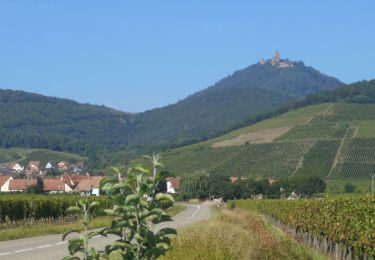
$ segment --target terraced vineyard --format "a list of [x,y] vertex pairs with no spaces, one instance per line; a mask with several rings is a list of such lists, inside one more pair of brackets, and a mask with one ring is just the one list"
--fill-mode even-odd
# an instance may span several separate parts
[[329,173],[338,150],[340,144],[340,140],[318,140],[304,156],[303,163],[302,167],[297,170],[296,175],[317,175],[322,177],[326,177]]
[[[277,177],[292,175],[317,175],[332,179],[368,179],[375,174],[375,105],[363,104],[335,103],[317,105],[290,112],[273,119],[266,120],[250,127],[238,130],[221,137],[199,144],[170,151],[164,154],[165,166],[178,175],[188,174],[194,171],[203,169],[209,172],[231,176],[235,175],[259,177]],[[291,130],[263,143],[235,142],[233,146],[215,148],[215,143],[227,140],[232,140],[240,135],[244,135],[255,132],[261,134],[263,128],[265,132],[283,127]]]

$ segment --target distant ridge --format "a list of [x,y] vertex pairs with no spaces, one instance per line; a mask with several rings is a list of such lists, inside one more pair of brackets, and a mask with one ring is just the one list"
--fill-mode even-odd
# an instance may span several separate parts
[[102,151],[116,151],[123,150],[133,153],[161,150],[201,141],[221,134],[249,119],[268,112],[312,93],[334,89],[342,84],[339,80],[325,75],[314,69],[306,66],[301,62],[294,62],[282,59],[279,54],[263,64],[258,63],[236,72],[204,90],[196,93],[172,105],[136,114],[125,113],[106,107],[80,103],[68,100],[19,91],[7,90],[0,90],[0,147],[11,147],[42,148],[53,150],[73,152],[78,154],[96,156]]

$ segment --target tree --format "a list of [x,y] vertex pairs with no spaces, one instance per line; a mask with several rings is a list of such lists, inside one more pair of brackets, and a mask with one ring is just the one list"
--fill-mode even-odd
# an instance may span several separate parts
[[[172,220],[160,206],[165,203],[173,203],[173,197],[168,194],[158,192],[157,188],[160,183],[168,177],[172,177],[168,172],[158,172],[162,165],[159,161],[160,157],[156,155],[147,158],[151,160],[152,168],[148,169],[142,165],[137,165],[129,168],[127,172],[127,178],[125,179],[120,175],[116,178],[106,178],[101,183],[101,188],[111,199],[113,207],[103,210],[108,215],[114,217],[110,227],[105,228],[97,233],[103,236],[112,235],[119,237],[116,241],[106,246],[104,251],[99,253],[85,245],[86,239],[76,240],[69,240],[69,250],[71,255],[69,259],[78,259],[75,254],[84,250],[85,259],[111,259],[116,256],[125,259],[155,259],[162,255],[171,248],[171,238],[177,234],[176,230],[171,228],[163,228],[154,234],[150,225]],[[90,239],[95,233],[84,236]],[[129,189],[131,193],[127,195]]]
[[32,185],[28,187],[27,186],[26,193],[39,194],[43,194],[44,192],[44,188],[43,179],[40,177],[37,178],[37,183],[34,185]]

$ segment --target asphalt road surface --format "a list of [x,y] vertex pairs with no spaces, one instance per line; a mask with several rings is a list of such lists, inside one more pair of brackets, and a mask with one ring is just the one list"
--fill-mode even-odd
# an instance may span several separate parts
[[[47,260],[61,259],[69,254],[66,241],[62,241],[62,235],[50,235],[48,236],[44,236],[22,239],[0,242],[0,260]],[[173,222],[167,222],[156,225],[154,230],[158,230],[165,227],[179,228],[196,222],[208,219],[210,215],[209,212],[209,204],[186,204],[187,208],[186,210],[180,213],[173,218]],[[105,246],[118,238],[113,236],[104,238],[102,237],[93,238],[90,242],[90,246],[99,249],[104,249]]]

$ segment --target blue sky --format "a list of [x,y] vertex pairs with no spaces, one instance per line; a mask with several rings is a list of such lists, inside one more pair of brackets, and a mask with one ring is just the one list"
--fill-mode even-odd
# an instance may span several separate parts
[[347,83],[365,79],[375,79],[375,21],[374,17],[375,1],[296,0],[292,1],[225,1],[215,0],[167,1],[124,1],[66,0],[62,1],[14,0],[1,0],[0,5],[0,88],[20,89],[52,96],[70,98],[78,101],[110,106],[124,111],[137,112],[173,103],[216,82],[234,71],[255,63],[260,57],[269,58],[277,48],[282,56],[295,60],[301,60],[327,74],[334,76]]

